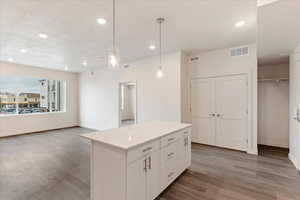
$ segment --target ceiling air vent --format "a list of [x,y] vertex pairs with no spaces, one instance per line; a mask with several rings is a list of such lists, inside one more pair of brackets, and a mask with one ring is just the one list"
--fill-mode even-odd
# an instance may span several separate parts
[[246,47],[242,47],[234,48],[230,50],[230,56],[245,56],[249,55],[249,48],[248,46]]

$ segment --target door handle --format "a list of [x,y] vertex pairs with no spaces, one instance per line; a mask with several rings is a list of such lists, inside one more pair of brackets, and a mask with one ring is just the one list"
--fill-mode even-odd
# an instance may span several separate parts
[[296,112],[296,116],[295,116],[292,118],[298,122],[300,122],[300,109],[298,108]]
[[147,172],[147,158],[145,158],[144,161],[144,171]]
[[151,156],[148,157],[149,166],[148,167],[150,171],[152,167],[152,161]]
[[152,150],[152,147],[148,147],[148,148],[143,149],[143,153],[147,152],[148,151]]
[[209,116],[214,117],[216,116],[214,113],[213,114],[209,114]]
[[222,115],[224,114],[218,114],[215,116],[220,117],[224,116]]

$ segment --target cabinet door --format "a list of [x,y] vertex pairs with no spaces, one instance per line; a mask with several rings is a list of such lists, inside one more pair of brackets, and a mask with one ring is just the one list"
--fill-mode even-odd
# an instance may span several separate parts
[[174,181],[178,174],[177,165],[177,142],[175,142],[162,149],[161,154],[162,152],[161,163],[162,168],[161,173],[161,178],[162,190],[164,190],[168,185]]
[[191,140],[189,134],[184,134],[183,136],[179,138],[178,142],[177,153],[177,159],[178,165],[177,163],[178,169],[178,173],[180,174],[186,169],[190,166],[191,162]]
[[196,79],[191,81],[191,96],[192,118],[193,129],[192,132],[192,138],[193,142],[206,144],[213,145],[215,144],[214,135],[215,137],[215,119],[214,88],[214,78],[209,78],[207,79]]
[[127,169],[127,199],[130,200],[146,200],[146,169],[146,158],[142,158],[142,159],[137,160],[129,165]]
[[147,182],[147,200],[153,200],[158,196],[161,191],[160,190],[160,151],[154,151],[148,156],[147,157],[147,168],[148,166],[147,173],[147,178],[146,176]]

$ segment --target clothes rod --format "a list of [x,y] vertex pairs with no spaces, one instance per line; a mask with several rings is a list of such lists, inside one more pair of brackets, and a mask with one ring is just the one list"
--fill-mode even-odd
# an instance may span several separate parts
[[258,79],[259,82],[273,81],[278,82],[285,81],[289,81],[289,78],[280,78],[276,79]]

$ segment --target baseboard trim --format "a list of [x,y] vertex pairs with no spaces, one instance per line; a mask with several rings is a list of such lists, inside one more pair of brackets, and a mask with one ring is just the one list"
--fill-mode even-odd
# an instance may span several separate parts
[[299,170],[297,160],[295,156],[290,153],[288,155],[289,160],[290,160],[293,164],[296,168],[297,169]]
[[50,131],[54,131],[59,130],[71,128],[78,128],[81,126],[75,125],[74,126],[70,126],[59,128],[50,129],[44,130],[39,131],[29,132],[18,134],[9,135],[5,136],[0,136],[0,139],[12,137],[18,136],[27,135],[33,134],[46,132]]
[[257,149],[255,150],[250,149],[252,150],[247,150],[247,154],[256,155],[258,155],[258,150]]

